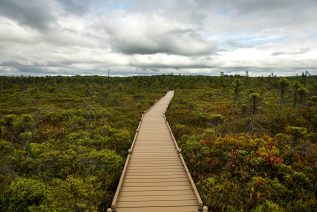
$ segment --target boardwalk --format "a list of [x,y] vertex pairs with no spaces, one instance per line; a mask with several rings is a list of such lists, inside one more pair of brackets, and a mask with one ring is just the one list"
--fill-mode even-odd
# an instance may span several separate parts
[[164,115],[169,103],[173,97],[174,91],[170,91],[144,114],[141,121],[133,143],[130,150],[111,208],[119,212],[197,212],[202,205],[201,200],[182,157],[168,125]]

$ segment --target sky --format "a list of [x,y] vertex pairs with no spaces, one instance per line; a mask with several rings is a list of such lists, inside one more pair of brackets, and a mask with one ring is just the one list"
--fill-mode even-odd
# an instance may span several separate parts
[[30,0],[0,0],[0,75],[107,75],[109,69],[112,76],[151,75],[159,74],[212,75],[218,75],[222,72],[229,75],[236,74],[244,75],[247,70],[250,76],[266,76],[273,73],[279,76],[296,75],[308,70],[312,74],[317,75],[317,0],[175,0]]

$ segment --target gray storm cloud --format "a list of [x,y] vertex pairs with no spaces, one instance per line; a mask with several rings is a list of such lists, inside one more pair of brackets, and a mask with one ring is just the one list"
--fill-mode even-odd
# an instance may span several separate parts
[[48,29],[50,25],[55,23],[57,17],[54,16],[53,12],[48,4],[43,4],[43,1],[39,0],[24,1],[16,0],[0,0],[0,14],[7,17],[17,21],[19,23],[36,29],[43,30]]

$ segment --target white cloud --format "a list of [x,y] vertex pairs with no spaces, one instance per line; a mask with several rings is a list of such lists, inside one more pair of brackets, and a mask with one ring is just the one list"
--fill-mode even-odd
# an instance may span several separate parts
[[199,31],[183,23],[167,19],[157,14],[144,14],[136,13],[128,14],[122,11],[118,12],[117,11],[103,17],[98,24],[103,28],[110,38],[109,42],[114,51],[118,51],[127,54],[148,54],[163,53],[185,55],[194,55],[207,54],[215,51],[215,43],[212,41],[203,39]]

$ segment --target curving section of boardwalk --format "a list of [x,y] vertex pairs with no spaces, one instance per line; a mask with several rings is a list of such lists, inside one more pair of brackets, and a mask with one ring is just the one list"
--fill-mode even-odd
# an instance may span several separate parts
[[202,207],[202,203],[198,193],[189,173],[185,163],[167,122],[165,116],[165,112],[174,94],[174,91],[170,91],[147,111],[143,115],[128,156],[126,162],[112,205],[113,210],[119,212],[196,212]]

